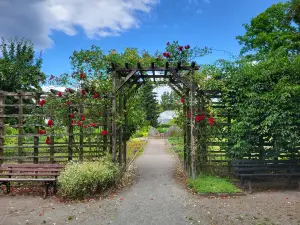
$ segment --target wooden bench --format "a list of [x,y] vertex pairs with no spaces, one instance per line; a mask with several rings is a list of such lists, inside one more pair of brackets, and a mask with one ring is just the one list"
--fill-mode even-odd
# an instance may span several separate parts
[[11,182],[43,182],[45,186],[44,198],[48,197],[48,191],[50,186],[54,187],[53,188],[53,192],[56,193],[57,189],[56,184],[57,178],[64,166],[60,164],[2,164],[0,168],[0,185],[6,185],[6,193],[9,193],[10,191]]
[[251,182],[253,177],[287,177],[290,184],[293,178],[297,178],[299,190],[300,188],[300,166],[299,161],[295,160],[234,160],[230,162],[236,176],[240,178],[241,184],[242,186],[245,180],[248,180],[249,189],[249,193],[252,193],[252,184]]

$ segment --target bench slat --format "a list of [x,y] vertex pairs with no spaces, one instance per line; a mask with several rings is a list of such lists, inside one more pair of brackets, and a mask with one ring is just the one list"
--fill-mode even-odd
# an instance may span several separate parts
[[63,170],[61,169],[45,168],[1,168],[0,166],[0,172],[8,172],[6,171],[13,172],[17,171],[26,172],[59,172]]
[[1,174],[0,175],[1,176],[59,176],[60,173],[3,173]]
[[21,181],[46,181],[44,182],[51,181],[56,181],[56,179],[54,178],[39,178],[35,179],[29,178],[28,179],[24,178],[0,178],[0,182],[5,182],[10,181],[14,182]]
[[0,166],[6,168],[8,167],[17,168],[64,168],[64,165],[58,164],[4,164]]
[[255,174],[240,174],[238,175],[243,177],[246,176],[300,176],[300,173],[278,173],[280,174],[276,173],[278,174],[274,173],[276,174],[266,173],[259,173]]

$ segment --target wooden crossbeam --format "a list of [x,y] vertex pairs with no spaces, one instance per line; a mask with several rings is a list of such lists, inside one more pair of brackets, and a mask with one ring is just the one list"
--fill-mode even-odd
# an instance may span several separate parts
[[171,83],[168,84],[171,89],[181,97],[183,96],[183,93],[179,90]]
[[116,93],[126,84],[128,80],[132,78],[132,77],[137,71],[138,70],[134,70],[130,72],[126,77],[123,83],[118,87],[116,88],[118,89],[114,90],[114,93]]

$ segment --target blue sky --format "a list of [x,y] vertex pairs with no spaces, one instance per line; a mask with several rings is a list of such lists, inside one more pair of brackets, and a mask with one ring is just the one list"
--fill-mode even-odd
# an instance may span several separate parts
[[[118,53],[128,47],[134,47],[140,49],[145,49],[153,53],[157,50],[163,50],[167,41],[177,40],[184,45],[198,46],[202,47],[206,46],[230,52],[235,55],[239,54],[240,47],[235,37],[244,33],[243,23],[247,23],[254,17],[273,4],[282,1],[276,0],[90,0],[86,3],[82,0],[33,0],[29,1],[8,1],[0,2],[0,36],[8,37],[19,36],[32,40],[36,47],[43,50],[43,73],[57,75],[66,72],[70,72],[69,58],[74,50],[87,49],[93,44],[99,46],[104,50],[118,49]],[[214,50],[212,54],[198,60],[199,63],[210,63],[221,58],[229,58],[230,55]]]
[[[230,0],[226,1],[222,0],[175,0],[162,0],[152,8],[150,13],[140,13],[137,17],[139,21],[139,27],[130,29],[125,31],[118,36],[101,37],[97,40],[88,38],[83,32],[82,29],[78,28],[79,32],[76,36],[69,36],[59,31],[54,31],[50,37],[55,42],[51,49],[46,49],[43,55],[44,60],[43,71],[47,74],[52,74],[57,75],[61,73],[69,71],[69,57],[74,50],[87,49],[93,44],[100,46],[104,50],[116,49],[120,51],[127,47],[135,47],[139,49],[146,49],[151,52],[155,52],[158,49],[163,50],[167,41],[177,40],[183,44],[196,45],[200,47],[208,46],[216,49],[228,51],[236,55],[239,54],[240,47],[235,37],[244,33],[242,23],[248,23],[252,17],[257,15],[273,4],[281,1],[274,0]],[[223,52],[213,51],[213,54],[200,59],[198,63],[210,63],[220,58],[229,58],[229,55]]]

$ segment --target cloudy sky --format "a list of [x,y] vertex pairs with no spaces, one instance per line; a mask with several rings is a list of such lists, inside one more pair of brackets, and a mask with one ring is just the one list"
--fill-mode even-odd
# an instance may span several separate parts
[[[176,40],[183,44],[196,45],[200,47],[208,46],[218,50],[224,50],[238,55],[240,47],[235,39],[237,35],[243,34],[244,30],[242,25],[274,3],[280,0],[148,0],[91,0],[87,1],[81,0],[0,0],[0,36],[9,37],[24,37],[33,41],[37,49],[43,50],[43,56],[44,60],[43,71],[48,74],[58,75],[65,72],[70,72],[69,57],[74,50],[86,49],[95,44],[105,50],[116,49],[121,52],[125,47],[135,47],[153,52],[158,49],[163,50],[166,42]],[[214,51],[212,55],[199,60],[200,63],[208,63],[220,58],[229,58],[228,54],[221,51]]]

